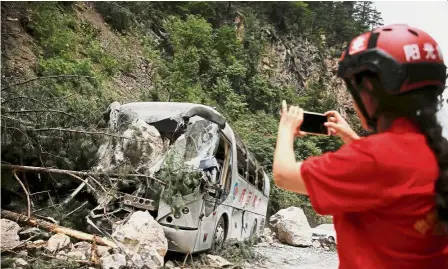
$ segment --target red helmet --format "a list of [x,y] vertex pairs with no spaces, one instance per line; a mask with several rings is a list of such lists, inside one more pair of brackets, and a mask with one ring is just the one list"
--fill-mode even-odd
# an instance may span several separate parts
[[342,55],[339,63],[338,76],[344,79],[348,87],[358,106],[368,121],[371,121],[360,98],[353,79],[356,75],[367,71],[376,74],[386,95],[398,95],[428,86],[434,86],[437,96],[444,91],[446,76],[446,71],[441,50],[435,40],[424,31],[402,24],[396,24],[377,28],[370,32],[366,32],[355,38],[349,43]]

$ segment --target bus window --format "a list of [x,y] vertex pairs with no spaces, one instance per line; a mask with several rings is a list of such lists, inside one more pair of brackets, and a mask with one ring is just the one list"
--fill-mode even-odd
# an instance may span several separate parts
[[242,178],[246,179],[246,157],[240,149],[237,149],[237,157],[238,173]]
[[259,189],[262,193],[264,189],[264,180],[263,171],[264,170],[260,169],[258,171],[257,184],[258,191]]
[[249,183],[253,185],[254,186],[256,186],[256,174],[255,167],[251,165],[249,165],[249,178],[248,176]]

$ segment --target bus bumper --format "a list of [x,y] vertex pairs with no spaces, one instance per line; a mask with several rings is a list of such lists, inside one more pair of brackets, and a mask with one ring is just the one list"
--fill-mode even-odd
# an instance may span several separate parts
[[187,230],[172,228],[173,227],[162,226],[166,237],[168,241],[168,250],[181,253],[193,253],[194,251],[198,230]]

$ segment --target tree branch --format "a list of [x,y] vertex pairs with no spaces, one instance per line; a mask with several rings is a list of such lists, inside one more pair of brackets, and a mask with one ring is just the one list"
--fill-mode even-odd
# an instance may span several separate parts
[[29,219],[31,216],[31,207],[30,196],[28,191],[24,185],[18,177],[16,173],[16,170],[13,170],[13,175],[14,177],[18,182],[22,188],[26,195],[27,203],[27,215]]
[[16,222],[34,227],[36,227],[55,233],[61,233],[83,240],[88,241],[107,246],[115,248],[118,246],[113,242],[107,239],[96,236],[79,231],[64,227],[42,220],[34,218],[28,218],[27,216],[10,211],[1,209],[1,217],[4,218],[15,221]]
[[96,78],[91,76],[75,75],[54,75],[50,76],[45,76],[32,78],[27,80],[6,86],[0,90],[3,91],[12,87],[21,85],[26,84],[33,81],[43,79],[48,79],[67,78],[85,78],[96,79]]
[[38,129],[34,129],[32,130],[37,132],[46,131],[56,131],[67,132],[83,134],[96,135],[103,135],[118,138],[133,140],[139,142],[148,142],[144,140],[136,140],[132,138],[122,136],[104,132],[99,132],[87,131],[70,129],[58,128],[40,128]]
[[[83,176],[93,176],[91,177],[99,176],[120,177],[137,177],[148,178],[153,180],[163,185],[166,185],[166,183],[162,181],[151,176],[140,174],[118,174],[114,173],[96,172],[90,172],[78,171],[58,169],[52,168],[42,167],[26,166],[7,164],[1,164],[1,168],[23,171],[44,172],[48,173],[72,175]],[[84,183],[86,181],[81,179]],[[89,185],[91,184],[86,184]]]
[[52,109],[48,109],[42,110],[37,109],[33,110],[20,110],[4,111],[3,114],[7,114],[11,113],[13,114],[26,113],[47,113],[47,112],[64,114],[65,115],[73,118],[85,124],[86,124],[84,121],[73,115],[64,111],[56,110]]

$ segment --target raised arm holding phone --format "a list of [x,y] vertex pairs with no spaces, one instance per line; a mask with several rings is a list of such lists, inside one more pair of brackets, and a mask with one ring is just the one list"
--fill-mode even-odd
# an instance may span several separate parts
[[435,41],[424,31],[405,25],[388,25],[360,35],[349,44],[341,57],[338,74],[345,82],[354,100],[355,109],[365,130],[376,131],[374,135],[361,138],[354,132],[337,111],[330,111],[323,114],[328,120],[323,124],[329,134],[338,136],[346,143],[337,151],[328,153],[297,162],[294,153],[294,139],[307,135],[305,124],[307,112],[296,106],[289,106],[283,101],[273,165],[274,182],[281,188],[298,193],[309,195],[313,207],[318,214],[333,215],[338,239],[339,268],[387,269],[448,268],[448,142],[442,135],[442,129],[436,117],[438,98],[445,88],[445,75],[446,71],[441,52]]

